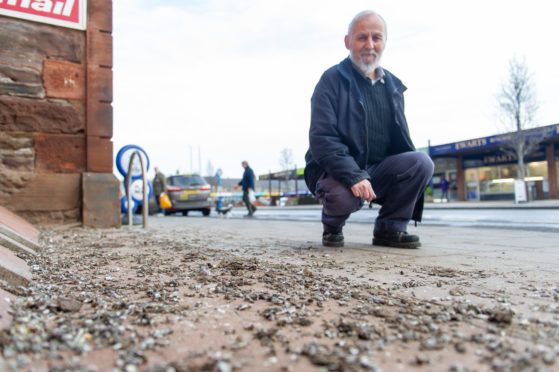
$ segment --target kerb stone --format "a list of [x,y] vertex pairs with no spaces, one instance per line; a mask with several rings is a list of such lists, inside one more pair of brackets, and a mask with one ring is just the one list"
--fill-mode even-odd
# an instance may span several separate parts
[[[16,214],[5,208],[0,205],[0,224],[9,229],[28,240],[38,245],[38,242],[40,232],[37,228]],[[9,236],[13,239],[18,240],[12,236]]]
[[84,227],[103,228],[111,228],[120,226],[119,180],[111,173],[95,173],[89,172],[83,174],[82,182],[83,200],[82,214]]
[[40,245],[36,241],[32,241],[16,232],[0,224],[0,237],[3,236],[7,237],[15,241],[36,252],[40,250]]
[[5,235],[0,233],[0,247],[4,247],[13,251],[25,253],[33,255],[37,255],[37,254],[34,250],[19,242],[13,239],[12,239]]
[[27,286],[30,281],[31,281],[32,277],[31,273],[25,261],[18,257],[12,252],[6,248],[0,246],[0,280],[4,281],[9,285],[14,287],[21,286]]

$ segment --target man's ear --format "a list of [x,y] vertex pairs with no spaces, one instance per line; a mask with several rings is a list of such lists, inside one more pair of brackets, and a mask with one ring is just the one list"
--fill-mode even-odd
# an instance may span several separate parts
[[350,42],[349,37],[347,34],[344,38],[344,42],[347,49],[349,50],[350,48]]

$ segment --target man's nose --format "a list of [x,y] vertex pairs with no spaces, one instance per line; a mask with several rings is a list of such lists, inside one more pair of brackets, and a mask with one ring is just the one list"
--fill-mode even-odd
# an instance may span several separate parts
[[372,49],[373,49],[375,44],[373,39],[372,37],[368,37],[366,43],[366,47]]

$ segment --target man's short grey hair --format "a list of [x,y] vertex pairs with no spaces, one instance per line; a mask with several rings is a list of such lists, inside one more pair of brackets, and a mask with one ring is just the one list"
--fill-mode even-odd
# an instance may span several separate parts
[[374,11],[370,10],[365,10],[360,12],[356,15],[354,17],[350,23],[348,27],[348,31],[346,35],[351,36],[351,32],[354,25],[356,21],[365,16],[367,16],[371,15],[376,16],[380,18],[384,24],[385,34],[385,39],[386,41],[387,33],[387,26],[386,22],[382,16],[378,13]]

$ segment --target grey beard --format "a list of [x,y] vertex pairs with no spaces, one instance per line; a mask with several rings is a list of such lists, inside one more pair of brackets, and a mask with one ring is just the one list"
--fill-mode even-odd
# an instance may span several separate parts
[[354,61],[354,63],[361,73],[367,76],[368,76],[376,70],[380,65],[380,59],[378,55],[374,62],[370,64],[366,64],[359,60],[356,64]]
[[375,71],[380,65],[381,58],[381,54],[374,53],[375,57],[375,61],[371,64],[367,64],[362,62],[361,57],[357,62],[350,53],[350,57],[353,63],[358,69],[361,73],[367,76]]
[[378,60],[371,64],[365,64],[361,62],[356,65],[361,72],[365,75],[367,76],[374,72],[379,66],[380,65]]

